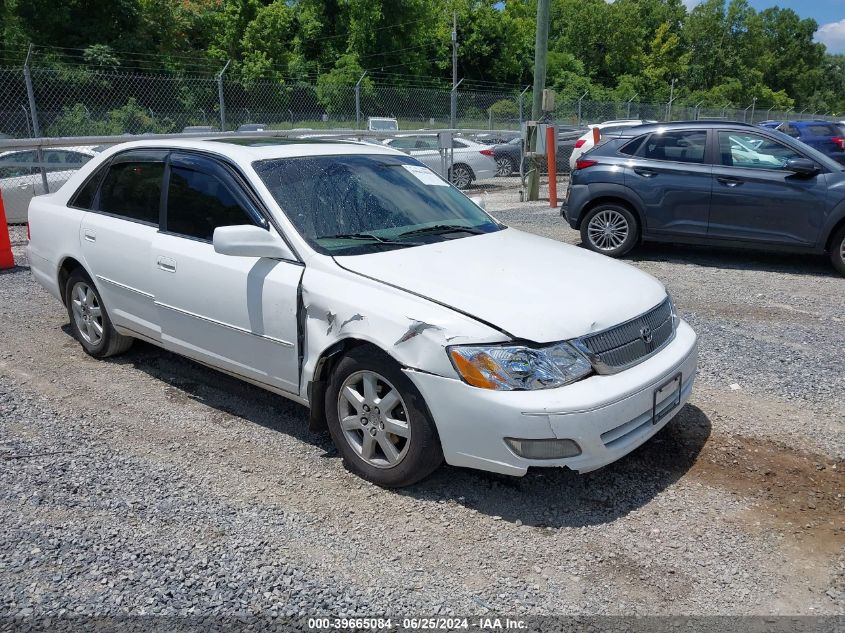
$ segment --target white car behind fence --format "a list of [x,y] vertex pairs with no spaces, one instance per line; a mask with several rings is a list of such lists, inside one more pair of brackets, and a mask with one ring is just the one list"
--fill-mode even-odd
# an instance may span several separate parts
[[449,174],[449,181],[459,188],[463,189],[468,187],[477,180],[493,178],[498,171],[493,151],[489,146],[464,138],[452,138],[452,149],[440,150],[437,134],[415,134],[413,135],[404,135],[384,141],[384,144],[409,154],[446,179],[443,169],[442,151],[451,155],[447,157],[453,161]]

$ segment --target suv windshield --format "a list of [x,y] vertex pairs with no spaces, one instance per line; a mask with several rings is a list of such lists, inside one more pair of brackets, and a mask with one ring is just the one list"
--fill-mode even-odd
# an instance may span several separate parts
[[500,230],[504,228],[460,192],[413,158],[389,155],[342,155],[272,159],[256,162],[254,168],[286,215],[310,246],[322,254],[349,255],[406,247]]

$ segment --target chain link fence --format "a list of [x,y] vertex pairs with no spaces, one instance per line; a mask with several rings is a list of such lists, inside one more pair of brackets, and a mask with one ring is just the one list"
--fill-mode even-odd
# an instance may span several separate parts
[[[322,129],[337,128],[366,129],[368,117],[390,117],[398,120],[400,129],[470,128],[475,129],[518,129],[522,121],[530,118],[531,92],[486,91],[458,86],[455,90],[387,85],[366,81],[356,86],[319,80],[312,84],[262,79],[248,82],[221,75],[142,74],[92,69],[83,66],[63,68],[0,68],[0,133],[13,138],[48,137],[156,133],[177,133],[193,125],[233,131],[244,124],[263,124],[269,129]],[[752,122],[771,119],[832,118],[813,112],[776,111],[752,106],[744,108],[692,106],[688,105],[583,100],[559,100],[550,117],[557,122],[582,125],[613,119],[637,118],[660,121],[714,118]]]

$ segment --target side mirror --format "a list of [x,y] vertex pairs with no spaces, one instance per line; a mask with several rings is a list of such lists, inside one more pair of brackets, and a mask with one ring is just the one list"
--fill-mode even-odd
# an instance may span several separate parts
[[793,159],[788,159],[785,165],[785,169],[804,176],[811,176],[816,174],[819,172],[819,168],[814,161],[804,158],[791,158]]
[[235,225],[216,228],[213,235],[213,246],[216,253],[230,256],[275,258],[291,260],[296,259],[293,253],[285,242],[279,237],[270,231],[253,225]]
[[472,196],[474,197],[470,197],[470,200],[483,210],[486,210],[486,203],[483,197],[481,196]]

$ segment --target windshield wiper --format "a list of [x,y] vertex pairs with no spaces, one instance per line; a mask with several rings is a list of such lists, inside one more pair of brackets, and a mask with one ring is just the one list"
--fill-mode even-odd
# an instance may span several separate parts
[[475,227],[461,225],[443,224],[435,225],[414,229],[401,233],[396,237],[401,237],[414,235],[437,234],[441,234],[457,232],[464,232],[472,234],[481,234],[487,232]]
[[321,236],[316,239],[341,239],[358,240],[373,241],[380,244],[399,245],[403,246],[416,245],[416,243],[405,241],[392,240],[369,233],[359,232],[361,233],[352,233]]

